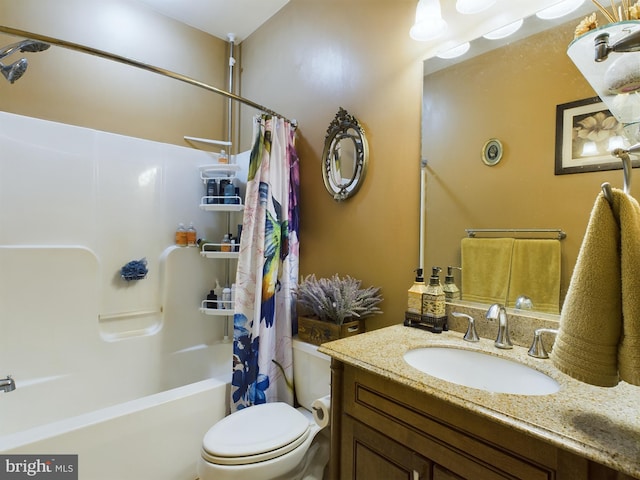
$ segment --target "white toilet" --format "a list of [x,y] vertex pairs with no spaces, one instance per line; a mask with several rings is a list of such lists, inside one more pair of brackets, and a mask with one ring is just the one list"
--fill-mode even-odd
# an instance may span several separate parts
[[200,480],[271,480],[280,477],[291,478],[294,472],[299,470],[315,437],[323,429],[315,422],[311,412],[313,401],[330,394],[330,357],[317,351],[317,347],[293,338],[293,367],[296,396],[301,408],[296,409],[285,403],[271,403],[258,405],[240,410],[224,418],[209,429],[204,438],[197,471]]

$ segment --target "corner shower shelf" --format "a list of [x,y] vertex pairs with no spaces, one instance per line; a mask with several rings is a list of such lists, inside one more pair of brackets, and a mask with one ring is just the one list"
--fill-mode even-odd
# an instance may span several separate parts
[[[211,203],[207,203],[207,199],[214,198],[205,196],[201,200],[200,207],[202,210],[209,211],[234,212],[236,212],[244,210],[244,205],[240,203],[230,204]],[[241,201],[240,197],[234,195],[233,199],[238,202],[242,202]],[[216,197],[219,198],[224,198],[222,197]]]
[[230,302],[224,302],[225,304],[229,304],[230,308],[206,308],[207,300],[203,300],[201,304],[200,311],[201,312],[207,315],[216,316],[224,316],[228,317],[234,315],[234,305]]
[[[240,256],[238,251],[225,252],[227,251],[219,251],[201,250],[200,254],[204,257],[212,259],[236,259]],[[220,249],[220,244],[211,244],[207,243],[203,245],[203,249],[204,248],[209,245],[210,246],[214,246]]]
[[213,164],[209,165],[205,165],[200,167],[200,178],[206,183],[207,179],[224,178],[234,178],[236,174],[240,171],[240,166],[236,164]]
[[182,137],[188,142],[194,144],[198,149],[197,144],[201,143],[203,144],[221,146],[232,146],[232,142],[204,138],[188,136]]

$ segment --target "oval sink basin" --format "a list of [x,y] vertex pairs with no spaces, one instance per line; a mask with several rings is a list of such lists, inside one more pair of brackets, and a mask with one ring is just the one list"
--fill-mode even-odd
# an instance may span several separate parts
[[404,355],[404,360],[413,367],[427,374],[443,380],[457,384],[490,392],[526,395],[547,395],[559,391],[560,387],[556,381],[547,375],[520,363],[478,351],[474,351],[444,347],[426,347],[408,351]]

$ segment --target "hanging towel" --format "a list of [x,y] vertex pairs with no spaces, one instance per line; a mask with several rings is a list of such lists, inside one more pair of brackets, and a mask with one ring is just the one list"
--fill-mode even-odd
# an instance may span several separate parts
[[600,193],[593,208],[561,314],[559,332],[551,354],[552,361],[558,369],[577,379],[590,384],[608,387],[616,385],[620,379],[636,385],[640,385],[640,306],[636,300],[640,287],[640,207],[634,199],[617,189],[613,189],[613,201],[611,205]]
[[561,245],[559,240],[547,239],[516,239],[514,243],[508,294],[507,306],[514,307],[517,298],[521,295],[525,295],[530,298],[536,311],[559,314],[561,258]]
[[487,239],[463,238],[461,242],[462,292],[462,298],[467,301],[486,303],[506,303],[509,283],[511,260],[514,243],[514,238],[497,238]]
[[618,350],[618,367],[620,379],[633,385],[640,386],[640,303],[638,299],[640,295],[640,206],[635,199],[621,191],[614,191],[614,207],[619,201],[619,218],[621,234],[621,247],[622,309],[623,326],[621,339]]

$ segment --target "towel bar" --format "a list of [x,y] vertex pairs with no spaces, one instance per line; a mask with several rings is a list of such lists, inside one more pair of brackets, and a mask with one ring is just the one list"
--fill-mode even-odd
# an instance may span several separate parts
[[492,234],[497,233],[514,235],[519,234],[531,234],[530,236],[526,236],[523,238],[543,238],[538,235],[551,234],[555,236],[549,239],[556,239],[561,240],[566,238],[566,233],[560,229],[537,229],[533,228],[531,229],[465,229],[468,237],[475,238],[477,234],[484,234],[488,233]]

